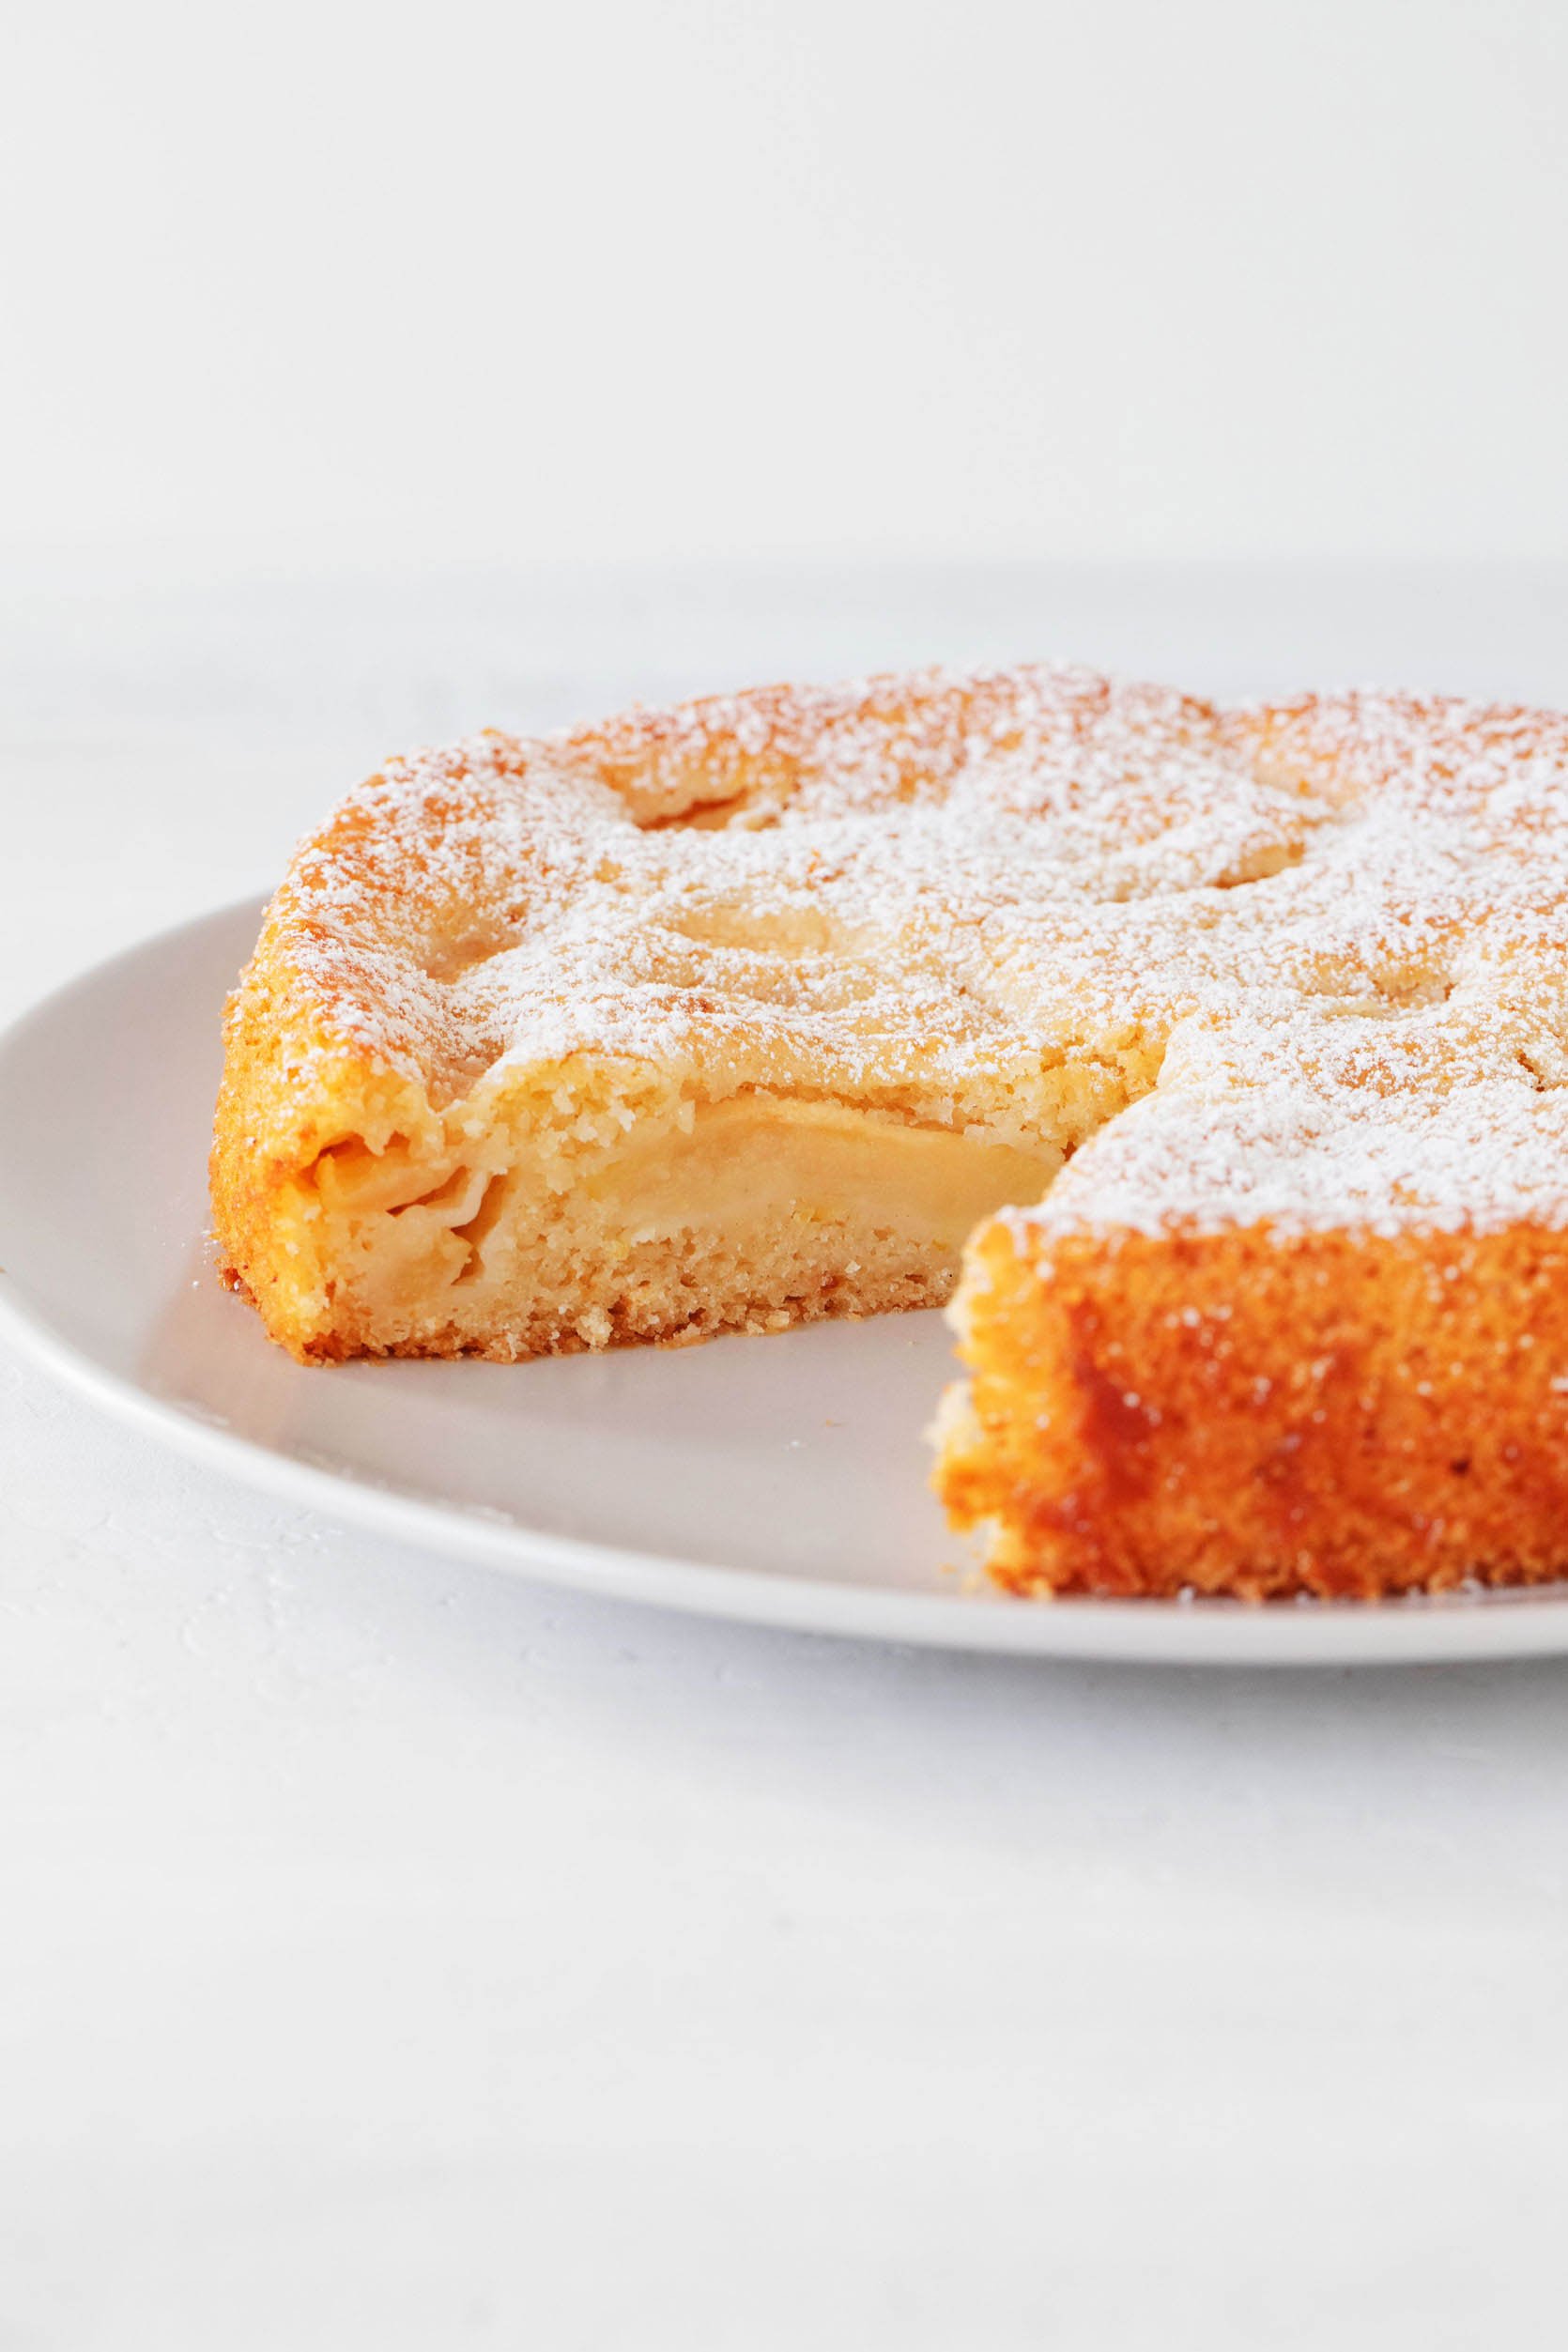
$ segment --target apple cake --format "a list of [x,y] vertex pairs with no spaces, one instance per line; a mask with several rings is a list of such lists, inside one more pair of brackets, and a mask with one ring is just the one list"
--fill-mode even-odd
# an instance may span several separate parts
[[676,1342],[946,1299],[968,1376],[939,1415],[937,1484],[956,1526],[982,1530],[992,1574],[1015,1592],[1370,1594],[1568,1574],[1568,722],[1550,713],[1411,696],[1356,694],[1239,709],[1069,667],[1023,667],[718,697],[532,741],[495,733],[388,763],[298,851],[228,1010],[211,1181],[223,1273],[300,1359],[473,1353],[504,1360],[632,1341]]

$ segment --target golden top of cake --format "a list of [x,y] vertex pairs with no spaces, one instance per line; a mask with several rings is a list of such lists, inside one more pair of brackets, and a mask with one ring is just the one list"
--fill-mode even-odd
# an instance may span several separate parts
[[650,1068],[708,1103],[751,1092],[840,1104],[1013,1145],[1037,1132],[1041,1083],[1069,1068],[1082,1078],[1068,1165],[1030,1221],[1137,1230],[1263,1219],[1311,1225],[1568,1222],[1568,718],[1534,711],[1402,695],[1350,694],[1240,710],[1073,668],[1035,666],[723,696],[534,740],[494,734],[389,762],[296,855],[229,1022],[228,1186],[331,1147],[347,1072],[363,1132],[368,1071],[390,1129],[482,1113],[510,1083],[584,1054]]

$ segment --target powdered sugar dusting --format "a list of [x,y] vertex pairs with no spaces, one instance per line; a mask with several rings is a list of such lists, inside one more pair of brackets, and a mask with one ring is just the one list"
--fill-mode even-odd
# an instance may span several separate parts
[[1068,668],[1032,668],[727,697],[534,742],[493,736],[391,763],[300,853],[269,926],[329,1035],[426,1086],[438,1104],[582,1052],[650,1064],[713,1096],[755,1086],[830,1094],[925,1121],[1017,1133],[1046,1071],[1114,1072],[1133,1105],[1098,1126],[1026,1226],[1363,1222],[1383,1229],[1568,1217],[1568,719],[1406,696],[1352,695],[1242,712]]

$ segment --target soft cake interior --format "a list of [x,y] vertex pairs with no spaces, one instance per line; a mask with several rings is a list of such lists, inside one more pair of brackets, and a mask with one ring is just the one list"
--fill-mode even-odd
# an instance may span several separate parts
[[632,1340],[692,1340],[729,1330],[766,1331],[820,1316],[938,1304],[950,1295],[964,1241],[979,1222],[1010,1201],[1038,1199],[1084,1128],[1087,1089],[1066,1071],[1039,1089],[1027,1146],[986,1132],[939,1129],[882,1109],[746,1091],[715,1102],[649,1082],[646,1074],[582,1058],[531,1084],[511,1081],[483,1108],[469,1100],[415,1147],[407,1132],[376,1122],[320,1149],[276,1211],[289,1228],[281,1280],[294,1291],[286,1312],[306,1354],[473,1351],[505,1359]]

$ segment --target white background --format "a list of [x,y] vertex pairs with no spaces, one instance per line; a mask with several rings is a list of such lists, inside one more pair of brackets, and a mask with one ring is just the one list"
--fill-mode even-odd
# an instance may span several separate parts
[[[1552,2342],[1560,2315],[1562,2122],[1568,2078],[1568,1666],[1269,1675],[1034,1667],[712,1627],[546,1591],[359,1535],[175,1462],[0,1356],[0,2343],[7,2352],[1457,2352]],[[707,679],[1072,642],[1102,659],[1235,690],[1359,669],[1568,699],[1568,567],[1536,571],[810,574],[601,583],[582,578],[79,596],[2,615],[20,669],[0,694],[0,761],[25,786],[8,806],[0,1012],[114,945],[273,879],[289,839],[384,743],[493,716],[545,720]]]
[[[1568,2091],[1568,1667],[1265,1677],[1022,1667],[710,1627],[530,1590],[266,1503],[111,1426],[8,1355],[0,1365],[0,2332],[2,2352],[1451,2352],[1545,2343],[1560,2327],[1562,2114]],[[138,934],[275,880],[293,837],[389,747],[491,720],[526,727],[746,677],[1059,650],[1229,693],[1370,676],[1568,701],[1568,471],[1562,460],[1568,10],[1514,0],[934,6],[180,7],[13,8],[0,101],[0,1013]]]
[[286,0],[250,9],[192,0],[14,6],[0,100],[5,364],[0,370],[0,530],[20,547],[112,547],[140,566],[424,557],[460,561],[922,554],[1031,558],[1558,555],[1568,546],[1568,471],[1562,464],[1568,11],[1554,0],[621,0],[539,5]]

